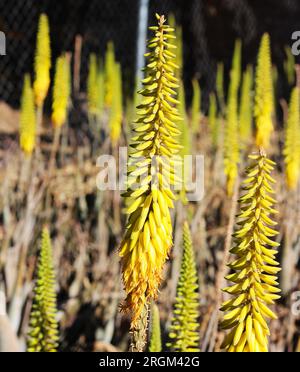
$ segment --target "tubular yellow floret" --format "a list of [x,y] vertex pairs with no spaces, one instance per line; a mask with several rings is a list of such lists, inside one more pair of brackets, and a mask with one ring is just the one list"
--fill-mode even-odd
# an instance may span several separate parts
[[51,118],[53,123],[55,127],[59,127],[63,125],[66,121],[67,117],[69,100],[70,96],[70,68],[68,59],[66,55],[64,55],[57,58],[55,70],[54,85],[53,91],[52,114]]
[[34,87],[35,101],[37,106],[40,107],[43,103],[47,95],[50,83],[51,54],[50,44],[49,25],[47,15],[41,14],[39,20],[36,49],[35,58],[34,68],[35,74]]
[[254,114],[256,126],[256,143],[258,147],[262,147],[266,149],[270,146],[270,141],[273,130],[273,126],[272,117],[274,109],[274,97],[272,75],[271,53],[270,46],[270,40],[269,36],[266,32],[262,38],[259,51],[256,72],[256,80]]
[[284,152],[286,168],[286,177],[287,183],[290,189],[296,189],[298,184],[300,172],[300,110],[299,105],[300,101],[299,88],[294,88],[292,92],[290,101],[288,118],[286,127],[285,136],[285,141]]
[[270,333],[266,318],[276,318],[275,314],[269,309],[268,305],[273,305],[275,300],[280,299],[277,279],[276,275],[280,270],[276,257],[278,244],[273,239],[278,233],[273,227],[277,224],[269,217],[277,211],[272,207],[276,202],[271,196],[274,192],[271,185],[275,182],[270,174],[276,164],[270,160],[262,153],[248,157],[254,161],[247,170],[247,178],[244,182],[245,195],[240,198],[241,210],[239,215],[238,230],[234,233],[235,245],[231,251],[237,257],[229,266],[234,272],[225,278],[234,284],[222,290],[233,297],[224,303],[221,310],[227,312],[222,323],[222,328],[231,330],[225,339],[223,346],[228,352],[268,352],[268,337]]
[[173,29],[166,24],[164,16],[158,16],[158,26],[150,27],[154,34],[148,44],[149,51],[146,55],[147,59],[146,76],[142,82],[144,87],[140,92],[142,99],[137,112],[139,116],[135,123],[134,129],[136,136],[132,139],[129,170],[128,189],[126,194],[128,207],[126,212],[129,216],[125,235],[120,248],[120,254],[122,261],[123,280],[127,296],[122,309],[132,311],[132,329],[136,326],[143,309],[150,299],[156,297],[161,280],[162,270],[172,244],[172,226],[169,208],[173,207],[174,196],[171,187],[176,181],[173,164],[175,154],[179,153],[180,147],[177,142],[176,138],[180,133],[175,123],[180,117],[175,106],[177,102],[174,98],[178,85],[178,81],[174,75],[174,70],[177,66],[173,62],[175,57],[173,46],[170,42],[173,37]]
[[20,147],[27,155],[31,155],[35,147],[36,141],[36,119],[34,103],[34,99],[33,88],[32,90],[30,75],[26,74],[24,78],[24,82],[22,95],[21,102],[20,127]]

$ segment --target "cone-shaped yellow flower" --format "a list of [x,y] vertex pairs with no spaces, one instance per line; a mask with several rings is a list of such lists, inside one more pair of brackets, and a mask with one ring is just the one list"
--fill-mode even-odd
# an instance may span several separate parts
[[49,25],[47,15],[41,14],[39,20],[35,58],[34,68],[35,74],[34,87],[35,101],[37,106],[40,107],[43,103],[47,95],[50,83],[51,54],[50,44]]
[[266,149],[270,146],[270,141],[273,130],[272,116],[274,109],[274,97],[272,75],[271,53],[270,48],[270,39],[267,33],[262,36],[262,38],[259,51],[256,72],[256,80],[254,114],[256,126],[256,143],[258,147],[262,147]]
[[300,101],[299,88],[294,88],[292,92],[290,101],[288,118],[286,127],[285,140],[284,152],[286,168],[286,175],[287,183],[290,189],[296,189],[299,180],[300,172],[300,106],[299,108]]
[[64,55],[57,58],[55,72],[53,93],[52,112],[52,120],[55,127],[61,127],[65,122],[67,117],[69,100],[70,96],[70,69],[69,62],[66,55]]
[[247,170],[247,178],[244,182],[245,195],[240,198],[241,212],[239,216],[238,229],[235,233],[235,245],[231,252],[236,255],[236,259],[229,266],[234,272],[225,278],[235,284],[223,290],[234,297],[223,304],[222,310],[227,312],[221,325],[225,329],[231,329],[222,346],[230,352],[268,352],[268,342],[269,330],[266,318],[277,318],[268,306],[274,304],[274,301],[280,298],[276,273],[280,271],[279,265],[275,258],[278,250],[274,249],[280,245],[271,238],[278,234],[274,227],[276,223],[269,216],[276,212],[273,208],[275,201],[272,197],[273,192],[272,185],[275,181],[270,174],[274,167],[275,163],[268,159],[262,153],[258,155],[252,155],[253,164]]
[[170,186],[179,180],[174,173],[173,156],[179,152],[180,148],[175,137],[180,134],[175,122],[180,119],[177,109],[173,106],[179,102],[173,98],[179,85],[174,75],[174,70],[177,66],[173,62],[175,56],[171,42],[173,35],[173,29],[166,24],[164,16],[158,16],[158,26],[150,27],[154,34],[148,44],[149,51],[146,55],[147,59],[146,74],[141,92],[142,99],[137,112],[140,117],[133,128],[136,134],[131,145],[133,149],[130,155],[131,159],[129,171],[127,198],[127,213],[129,217],[125,236],[121,244],[120,255],[122,259],[123,279],[127,296],[123,308],[132,311],[132,327],[135,327],[145,305],[152,298],[156,297],[161,278],[162,270],[172,244],[172,227],[169,209],[173,207],[174,196]]
[[182,259],[180,275],[177,288],[176,300],[174,308],[174,315],[173,317],[169,335],[171,341],[168,345],[172,350],[180,352],[195,352],[199,351],[199,343],[200,339],[199,334],[199,300],[197,278],[197,273],[194,252],[189,227],[187,222],[185,222],[183,230],[183,257]]
[[33,91],[31,85],[30,75],[26,74],[24,78],[24,82],[22,95],[21,102],[20,127],[20,147],[27,155],[31,155],[35,147],[36,141],[36,119],[34,103],[34,96]]
[[56,319],[57,310],[56,307],[55,280],[51,243],[48,229],[44,228],[43,230],[40,255],[38,264],[37,279],[34,290],[34,297],[30,317],[30,328],[28,336],[28,341],[27,350],[30,352],[53,352],[57,351],[58,331],[58,325]]

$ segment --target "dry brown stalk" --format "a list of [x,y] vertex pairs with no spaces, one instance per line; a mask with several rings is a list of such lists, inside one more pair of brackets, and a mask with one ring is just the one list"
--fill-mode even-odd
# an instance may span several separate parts
[[131,352],[141,352],[145,351],[145,349],[147,341],[148,319],[149,315],[149,306],[145,305],[144,309],[141,315],[139,320],[138,320],[136,328],[131,331],[131,347],[130,345]]

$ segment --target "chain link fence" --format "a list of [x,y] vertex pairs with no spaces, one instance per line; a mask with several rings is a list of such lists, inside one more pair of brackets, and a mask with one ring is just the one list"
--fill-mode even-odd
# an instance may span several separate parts
[[[78,34],[82,35],[83,41],[81,73],[81,89],[85,89],[88,57],[91,51],[103,55],[108,41],[113,39],[115,46],[117,59],[122,63],[125,92],[132,91],[134,84],[139,6],[139,0],[62,0],[58,1],[42,0],[0,0],[0,30],[6,34],[6,56],[0,56],[0,99],[18,108],[22,85],[22,79],[25,72],[32,72],[38,17],[41,12],[46,12],[50,19],[53,60],[63,51],[73,51],[75,38]],[[296,0],[174,0],[149,0],[149,23],[154,21],[155,12],[166,14],[174,13],[178,23],[182,25],[184,46],[184,73],[188,102],[191,96],[191,78],[199,75],[205,104],[209,92],[214,89],[216,65],[219,60],[224,62],[226,73],[230,67],[234,41],[239,36],[243,42],[243,65],[255,63],[260,37],[264,31],[270,32],[272,40],[273,61],[278,66],[279,75],[283,74],[284,46],[291,43],[290,37],[293,31],[297,30],[300,13],[300,2]]]

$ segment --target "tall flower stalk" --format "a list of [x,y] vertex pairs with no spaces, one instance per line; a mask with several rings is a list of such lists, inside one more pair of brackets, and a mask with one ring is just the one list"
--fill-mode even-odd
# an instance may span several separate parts
[[123,280],[127,296],[123,305],[123,309],[131,312],[132,316],[131,328],[135,332],[145,308],[151,299],[156,297],[161,280],[163,267],[172,245],[172,226],[169,208],[173,208],[174,197],[171,187],[176,181],[173,156],[181,150],[176,138],[180,133],[175,122],[181,119],[175,106],[178,102],[175,98],[178,81],[174,75],[174,71],[177,67],[174,62],[175,56],[172,43],[174,29],[170,28],[166,23],[165,17],[157,15],[158,25],[150,28],[154,35],[148,43],[149,51],[146,55],[147,59],[146,74],[141,92],[142,99],[137,111],[139,116],[134,125],[135,136],[132,138],[128,182],[128,189],[125,195],[127,204],[126,212],[129,216],[125,235],[120,248],[120,254],[122,261]]

